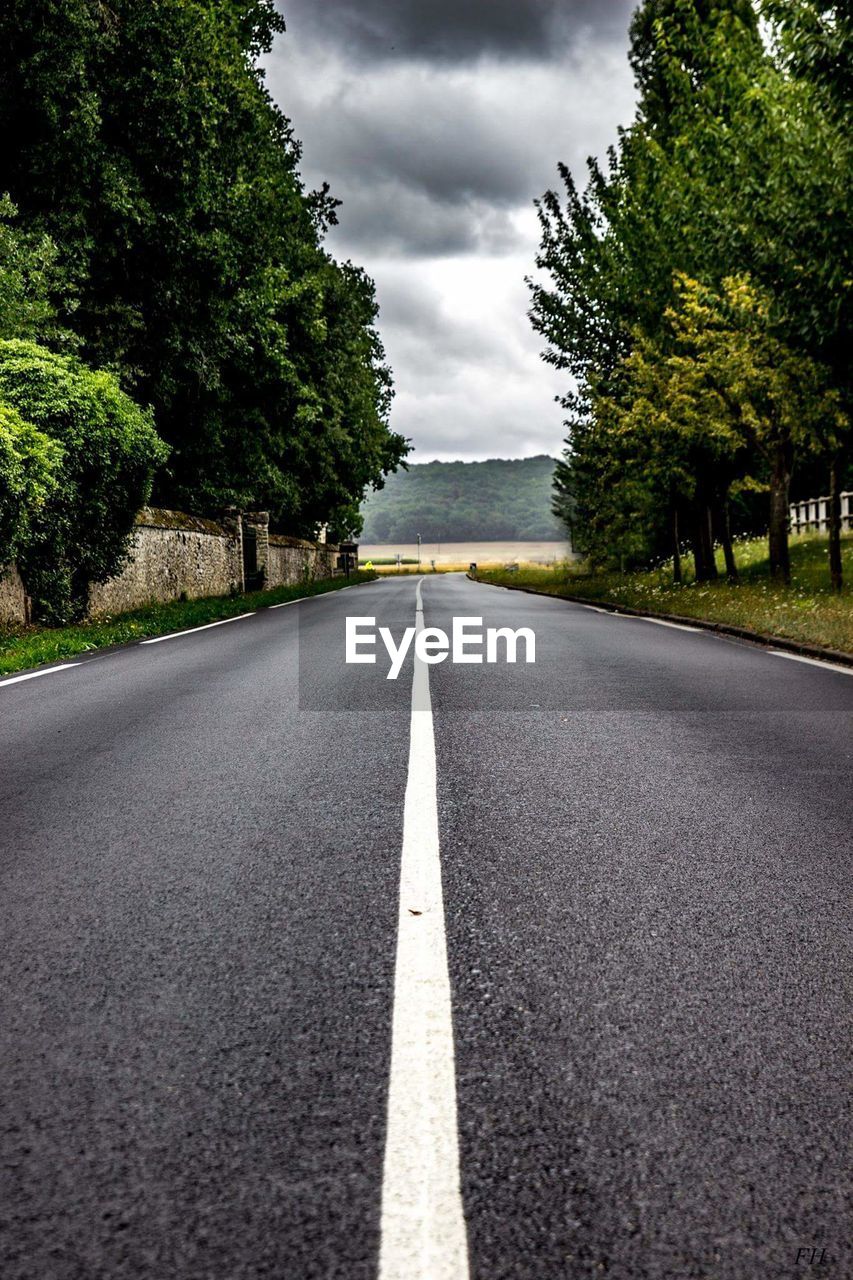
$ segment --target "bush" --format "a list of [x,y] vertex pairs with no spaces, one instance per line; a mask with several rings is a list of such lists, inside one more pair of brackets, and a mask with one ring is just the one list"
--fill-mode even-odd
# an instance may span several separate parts
[[126,562],[135,514],[148,500],[155,471],[169,453],[154,429],[151,411],[142,409],[123,392],[113,374],[90,369],[75,358],[57,355],[26,340],[0,341],[0,400],[19,412],[20,416],[62,447],[63,457],[56,484],[29,522],[29,531],[18,553],[18,564],[39,620],[58,625],[86,614],[89,582],[103,582],[118,573]]
[[59,469],[63,454],[62,447],[20,416],[14,409],[0,403],[0,568],[13,561],[26,541],[31,521],[57,486]]

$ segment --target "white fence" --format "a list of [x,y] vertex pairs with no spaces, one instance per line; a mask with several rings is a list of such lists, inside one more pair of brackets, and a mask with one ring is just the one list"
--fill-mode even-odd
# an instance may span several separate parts
[[[790,519],[792,531],[797,532],[814,531],[827,532],[829,527],[829,497],[822,497],[790,504]],[[841,526],[843,531],[853,530],[853,491],[841,492]]]

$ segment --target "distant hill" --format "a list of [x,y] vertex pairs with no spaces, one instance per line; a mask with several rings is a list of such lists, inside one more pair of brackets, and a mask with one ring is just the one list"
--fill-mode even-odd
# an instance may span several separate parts
[[370,494],[363,505],[364,529],[360,537],[363,543],[413,543],[419,533],[424,541],[558,540],[565,537],[565,531],[551,512],[551,486],[555,463],[548,455],[518,460],[490,460],[482,462],[435,462],[409,465],[409,469],[389,476],[383,489]]

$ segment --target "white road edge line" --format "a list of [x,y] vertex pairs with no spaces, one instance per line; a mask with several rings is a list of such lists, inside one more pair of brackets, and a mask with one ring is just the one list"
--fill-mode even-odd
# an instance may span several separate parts
[[616,610],[607,609],[587,604],[581,606],[592,611],[612,617],[622,619],[634,619],[638,616],[623,613]]
[[[405,799],[386,1143],[383,1170],[379,1280],[466,1280],[469,1274],[467,1236],[461,1194],[454,1047],[438,833],[435,744],[427,665],[415,656],[411,705],[410,751]],[[416,592],[416,633],[425,628],[420,579]]]
[[695,634],[702,634],[703,629],[682,624],[678,624],[667,620],[646,615],[630,614],[625,614],[612,610],[605,609],[584,603],[583,607],[599,613],[622,618],[627,618],[649,622],[654,624]]
[[181,631],[140,641],[139,643],[143,645],[150,645],[196,633],[202,631],[254,616],[255,611],[251,611],[240,615]]
[[652,617],[647,615],[642,615],[642,620],[658,625],[687,632],[694,634],[702,634],[703,629],[687,625],[675,623],[664,619]]
[[767,651],[773,656],[787,659],[842,673],[849,676],[853,676],[853,667],[849,667],[833,663],[819,659],[810,658],[802,655],[772,649]]
[[0,680],[0,687],[17,683],[68,669],[82,665],[81,663],[73,662],[59,665],[52,667],[23,674]]
[[278,604],[267,606],[270,610],[307,602],[314,600],[320,600],[335,596],[345,590],[352,589],[357,586],[368,585],[360,583],[353,583],[348,586],[299,598],[282,602]]
[[350,588],[341,588],[336,590],[317,594],[312,596],[300,597],[272,605],[266,607],[270,610],[279,609],[283,607],[287,607],[302,603],[327,599],[338,594],[343,590]]
[[339,586],[338,591],[320,591],[315,595],[297,595],[296,600],[284,600],[279,604],[268,604],[265,608],[272,609],[287,609],[290,604],[310,604],[311,600],[328,600],[330,595],[339,595],[343,591],[347,591],[351,589],[346,586]]

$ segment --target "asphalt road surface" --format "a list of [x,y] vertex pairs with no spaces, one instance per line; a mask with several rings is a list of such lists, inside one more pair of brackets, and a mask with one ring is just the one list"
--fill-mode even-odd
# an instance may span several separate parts
[[394,682],[382,647],[376,665],[344,663],[345,616],[373,616],[397,637],[416,622],[416,578],[387,580],[150,644],[136,645],[0,686],[2,1153],[0,1272],[4,1280],[332,1280],[570,1280],[575,1277],[729,1280],[848,1275],[849,864],[853,827],[853,674],[710,635],[480,585],[449,575],[424,579],[417,625],[451,630],[454,615],[536,632],[536,663],[405,665]]

